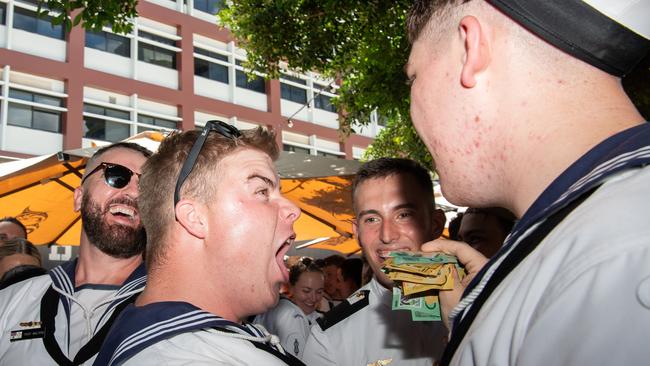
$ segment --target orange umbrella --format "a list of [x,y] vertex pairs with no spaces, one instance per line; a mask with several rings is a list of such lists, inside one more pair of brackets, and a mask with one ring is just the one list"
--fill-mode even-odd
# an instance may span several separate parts
[[[97,147],[74,150],[46,156],[0,164],[0,217],[15,216],[27,227],[29,240],[36,244],[78,245],[81,228],[80,215],[73,211],[73,191],[79,184],[87,159],[96,151]],[[352,216],[349,190],[350,178],[360,163],[353,161],[283,152],[277,164],[281,178],[281,191],[304,211],[295,225],[298,240],[305,240],[315,243],[311,247],[335,250],[344,254],[352,254],[360,249],[351,236],[351,222]],[[127,139],[155,150],[164,136],[154,132],[146,132]]]

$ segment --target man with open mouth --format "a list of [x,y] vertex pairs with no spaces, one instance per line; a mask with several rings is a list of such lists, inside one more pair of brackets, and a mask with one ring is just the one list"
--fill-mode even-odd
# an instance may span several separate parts
[[241,131],[221,121],[208,121],[203,131],[196,130],[173,134],[163,141],[158,150],[144,166],[140,187],[140,206],[144,225],[148,233],[146,258],[148,277],[147,287],[134,304],[127,307],[109,333],[95,364],[100,365],[171,365],[204,364],[253,365],[304,365],[279,345],[279,339],[262,328],[244,322],[250,315],[259,314],[274,306],[278,302],[280,285],[288,280],[288,272],[283,259],[295,237],[293,226],[301,210],[280,193],[280,182],[274,163],[279,154],[274,135],[263,128]]
[[444,346],[446,330],[440,322],[418,322],[412,321],[410,312],[392,311],[391,303],[393,282],[380,269],[391,251],[418,251],[423,243],[439,237],[444,227],[445,218],[443,212],[435,209],[432,181],[427,170],[415,162],[407,159],[382,158],[365,163],[358,171],[352,189],[355,216],[353,231],[374,273],[371,281],[329,312],[313,326],[305,347],[303,361],[309,365],[366,365],[370,364],[413,365],[432,365],[440,355]]
[[81,212],[82,228],[78,258],[54,268],[47,274],[19,282],[0,291],[0,327],[2,331],[0,342],[0,364],[9,365],[92,364],[106,333],[114,320],[123,308],[134,300],[144,287],[146,278],[142,256],[147,238],[141,222],[137,201],[140,169],[152,152],[134,143],[117,143],[99,149],[89,161],[79,187],[74,190],[74,209]]

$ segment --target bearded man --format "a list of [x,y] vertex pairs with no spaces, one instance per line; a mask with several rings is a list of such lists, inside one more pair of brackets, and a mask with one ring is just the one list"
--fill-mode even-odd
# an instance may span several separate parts
[[143,290],[146,278],[142,254],[145,248],[146,236],[141,222],[137,203],[140,168],[152,152],[134,143],[117,143],[98,150],[88,163],[80,185],[74,192],[74,209],[81,212],[82,224],[79,252],[79,257],[53,269],[47,274],[17,283],[0,291],[0,328],[2,332],[0,343],[0,364],[61,365],[73,365],[92,364],[107,332],[117,315]]

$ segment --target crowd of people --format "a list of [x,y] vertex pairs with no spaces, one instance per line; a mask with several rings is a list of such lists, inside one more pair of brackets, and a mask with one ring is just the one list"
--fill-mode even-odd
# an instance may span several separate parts
[[[120,142],[100,148],[89,160],[79,186],[74,191],[74,210],[81,214],[82,226],[78,258],[45,272],[37,249],[27,240],[28,230],[15,218],[0,219],[0,365],[169,365],[192,364],[256,365],[519,365],[646,364],[650,353],[642,342],[650,323],[650,231],[643,213],[650,204],[650,128],[622,90],[619,79],[648,51],[650,30],[644,1],[550,2],[515,0],[415,1],[407,20],[411,51],[405,70],[411,82],[411,115],[415,128],[433,156],[445,196],[453,203],[471,207],[449,225],[449,239],[442,238],[445,214],[435,206],[431,175],[422,165],[405,158],[380,158],[363,163],[352,184],[353,233],[362,249],[363,258],[302,258],[287,265],[286,256],[296,237],[293,225],[302,212],[282,194],[275,164],[279,151],[272,129],[239,130],[221,121],[209,121],[202,130],[171,133],[154,153],[136,144]],[[454,268],[454,288],[439,294],[443,321],[413,321],[410,313],[391,310],[394,283],[381,268],[392,251],[444,252],[455,256],[467,275],[462,279]]]

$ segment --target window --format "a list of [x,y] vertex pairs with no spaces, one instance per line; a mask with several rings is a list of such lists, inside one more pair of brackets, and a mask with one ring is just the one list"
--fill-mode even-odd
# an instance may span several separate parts
[[[10,125],[35,129],[58,133],[61,132],[61,111],[50,110],[45,107],[26,105],[10,101],[8,111],[8,118],[7,123]],[[20,90],[10,89],[9,94],[9,98],[19,99],[41,104],[54,106],[58,107],[62,107],[62,99],[40,94],[27,92]]]
[[51,22],[52,17],[48,16],[44,17],[38,17],[36,13],[19,7],[14,7],[14,28],[49,37],[63,40],[64,36],[63,25],[52,25]]
[[83,137],[97,139],[106,141],[115,142],[122,140],[130,136],[130,125],[129,121],[130,117],[130,112],[89,104],[84,104],[84,112],[116,118],[125,119],[125,123],[100,118],[84,114],[84,120]]
[[[175,121],[160,118],[151,116],[143,115],[138,115],[138,122],[147,124],[152,125],[159,126],[171,129],[177,129],[177,122]],[[151,129],[151,128],[144,127],[144,130]]]
[[[229,82],[228,68],[227,66],[199,58],[194,57],[194,65],[195,75],[207,78],[228,84]],[[194,52],[198,54],[206,56],[226,62],[228,61],[228,57],[220,54],[195,47]]]
[[[138,59],[141,61],[168,68],[175,69],[177,68],[176,61],[176,51],[151,44],[143,42],[138,42]],[[139,31],[139,35],[141,38],[151,40],[169,46],[176,47],[176,41],[168,38],[143,31]]]
[[211,14],[215,14],[219,12],[224,6],[225,0],[194,0],[193,5],[195,9]]
[[100,32],[86,31],[85,42],[86,47],[97,49],[106,52],[112,53],[120,56],[127,57],[131,57],[130,48],[130,39],[126,37],[120,36],[112,33],[101,31]]
[[[265,93],[265,84],[264,79],[256,75],[251,79],[249,80],[247,75],[245,71],[241,70],[236,70],[236,86],[258,92]],[[236,60],[236,64],[240,66],[242,65],[242,60]]]
[[[287,100],[293,101],[302,104],[307,104],[307,93],[305,89],[300,87],[289,84],[282,82],[281,85],[281,98]],[[306,85],[306,80],[300,78],[294,77],[287,75],[282,75],[281,79],[287,80],[304,85]]]
[[306,154],[310,154],[310,149],[296,146],[287,144],[283,144],[283,151],[294,152],[302,153]]
[[4,3],[0,3],[0,23],[1,25],[5,25],[6,23],[6,4]]
[[62,105],[62,100],[59,98],[45,95],[36,93],[33,93],[16,89],[11,89],[9,93],[9,98],[19,99],[33,102],[43,104],[59,107],[63,106]]
[[176,52],[152,45],[146,43],[140,42],[138,46],[139,50],[138,59],[141,61],[160,66],[173,69],[176,69]]
[[314,98],[315,108],[321,109],[327,111],[336,113],[337,112],[336,108],[331,102],[331,98],[328,96],[321,94],[319,94]]
[[167,45],[176,47],[176,41],[162,36],[157,35],[144,31],[140,30],[138,34],[139,34],[140,37],[158,42],[162,44],[166,44]]

